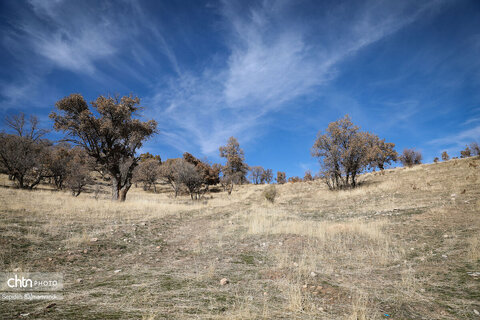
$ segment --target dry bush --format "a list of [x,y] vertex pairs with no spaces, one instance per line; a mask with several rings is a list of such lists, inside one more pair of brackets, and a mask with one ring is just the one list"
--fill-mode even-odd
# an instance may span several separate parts
[[402,154],[399,159],[403,166],[406,167],[411,167],[422,163],[422,156],[421,152],[413,149],[407,149],[407,148],[403,150]]
[[263,192],[263,197],[267,200],[273,204],[277,195],[277,190],[275,186],[274,185],[270,185],[266,187]]
[[450,157],[447,152],[448,151],[443,151],[441,157],[443,162],[444,161],[448,161],[450,158]]
[[277,179],[276,177],[277,184],[282,184],[286,183],[286,176],[285,172],[282,172],[278,171],[277,174]]

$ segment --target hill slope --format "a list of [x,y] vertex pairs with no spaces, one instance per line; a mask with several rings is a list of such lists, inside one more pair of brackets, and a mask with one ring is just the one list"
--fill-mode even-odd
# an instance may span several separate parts
[[[478,318],[474,310],[480,311],[480,268],[480,159],[470,158],[419,166],[409,169],[399,168],[361,176],[362,185],[354,190],[331,192],[320,181],[277,186],[280,195],[272,205],[262,198],[263,185],[238,186],[230,198],[224,192],[208,194],[209,199],[193,203],[185,197],[173,199],[170,192],[155,194],[133,189],[126,203],[113,203],[102,193],[97,200],[92,192],[75,199],[66,193],[39,190],[31,192],[0,187],[0,271],[51,271],[64,273],[64,298],[49,309],[46,301],[1,301],[0,316],[6,319],[29,313],[30,318],[57,319],[73,318],[150,319],[178,318],[239,319],[407,319],[439,319]],[[221,278],[228,278],[229,284],[220,285]]]

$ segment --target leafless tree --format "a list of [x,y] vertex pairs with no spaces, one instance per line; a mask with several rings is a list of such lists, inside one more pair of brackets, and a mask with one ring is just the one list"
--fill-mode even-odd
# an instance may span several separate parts
[[304,175],[303,181],[312,181],[314,180],[310,170],[307,170]]
[[47,174],[48,151],[51,144],[47,139],[40,139],[47,131],[39,128],[39,123],[36,117],[30,117],[28,121],[23,113],[8,117],[5,119],[7,126],[11,128],[15,134],[9,134],[4,132],[0,133],[0,166],[3,172],[9,175],[10,179],[13,180],[18,187],[31,189],[38,185]]
[[480,147],[478,143],[476,142],[472,142],[470,145],[470,150],[471,148],[472,155],[476,156],[480,156]]
[[277,179],[276,177],[277,184],[283,184],[287,182],[286,178],[286,174],[287,173],[283,172],[278,171],[277,174]]
[[188,162],[183,159],[180,159],[174,163],[174,171],[175,179],[178,184],[183,184],[188,190],[192,200],[194,199],[198,199],[201,190],[204,183],[204,180],[201,173],[197,169],[194,165]]
[[319,132],[316,140],[312,148],[312,155],[319,158],[321,167],[320,176],[327,184],[332,189],[350,187],[354,188],[357,184],[357,176],[369,167],[373,169],[377,167],[383,170],[386,164],[397,159],[397,154],[394,149],[394,144],[386,142],[380,139],[376,135],[366,132],[362,132],[359,127],[354,125],[347,114],[345,117],[329,124],[325,133]]
[[176,179],[176,173],[175,175],[176,170],[175,166],[176,162],[180,161],[182,159],[169,159],[166,161],[160,166],[159,173],[160,178],[162,179],[171,186],[174,192],[175,196],[176,197],[177,197],[180,190],[181,185]]
[[417,165],[422,163],[422,156],[421,152],[413,149],[404,149],[402,155],[400,156],[400,160],[404,167],[405,166],[412,167],[412,166]]
[[93,180],[91,176],[91,172],[93,171],[94,161],[83,149],[77,147],[70,150],[71,159],[68,163],[66,176],[65,179],[65,183],[66,187],[72,191],[72,195],[76,197],[82,192],[84,191],[87,186],[93,184]]
[[161,177],[160,172],[161,163],[159,163],[158,159],[152,158],[145,159],[147,160],[140,161],[139,165],[135,168],[133,176],[133,182],[136,183],[138,182],[143,184],[143,190],[149,190],[153,185],[154,192],[157,193],[156,184],[157,180]]
[[468,145],[467,147],[466,145],[466,148],[464,150],[460,151],[461,156],[459,157],[463,158],[467,158],[471,156],[471,150]]
[[273,173],[272,169],[265,169],[262,174],[261,179],[261,183],[263,184],[265,183],[270,184],[273,179]]
[[262,178],[264,175],[264,168],[260,166],[254,166],[250,167],[250,178],[253,184],[258,184],[262,183]]
[[246,175],[248,171],[248,166],[245,162],[244,152],[240,147],[238,142],[236,138],[230,137],[226,145],[219,148],[220,157],[226,158],[227,161],[225,166],[222,168],[223,178],[223,182],[228,186],[227,188],[228,194],[231,194],[234,184],[243,183],[241,182],[246,181]]
[[448,151],[443,151],[441,157],[443,162],[444,161],[448,161],[450,158],[450,157],[447,152]]
[[52,112],[50,116],[54,121],[55,130],[66,132],[68,136],[66,140],[84,148],[88,154],[96,159],[97,163],[103,167],[109,174],[112,180],[112,199],[121,201],[125,201],[126,195],[132,184],[133,171],[138,164],[139,158],[136,153],[146,139],[153,135],[156,131],[157,124],[153,120],[142,122],[134,117],[140,109],[139,105],[140,100],[131,96],[117,97],[109,97],[99,96],[92,104],[92,108],[98,116],[93,113],[82,96],[78,94],[73,94],[60,100],[56,104],[59,114]]

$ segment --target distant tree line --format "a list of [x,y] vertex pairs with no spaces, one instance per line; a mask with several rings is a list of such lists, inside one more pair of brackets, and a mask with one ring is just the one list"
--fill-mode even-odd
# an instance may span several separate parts
[[[142,186],[144,190],[152,190],[156,193],[158,183],[170,185],[175,197],[182,191],[188,192],[192,199],[199,199],[215,185],[220,185],[228,194],[232,193],[235,185],[248,183],[259,184],[269,184],[274,182],[273,170],[257,166],[247,166],[244,153],[235,137],[230,137],[225,145],[219,148],[219,156],[225,159],[224,165],[201,160],[186,151],[181,158],[162,160],[160,156],[147,153],[137,154],[144,142],[158,131],[155,120],[139,121],[138,116],[140,100],[133,96],[111,97],[100,96],[89,105],[80,94],[73,94],[58,101],[55,105],[56,111],[51,113],[55,130],[66,133],[65,139],[56,143],[44,138],[48,131],[40,128],[37,117],[28,117],[22,113],[6,117],[6,123],[12,133],[0,132],[0,172],[6,174],[18,188],[32,189],[44,182],[49,183],[59,190],[69,189],[75,197],[95,182],[94,176],[110,183],[114,200],[125,201],[127,193],[133,184]],[[395,150],[395,144],[388,142],[374,134],[360,130],[347,116],[329,124],[324,133],[320,131],[311,150],[313,156],[318,158],[321,170],[313,176],[310,170],[306,171],[303,178],[295,176],[287,178],[285,171],[277,171],[275,180],[277,184],[305,182],[321,179],[332,189],[355,188],[358,184],[358,176],[366,171],[378,169],[382,172],[391,163],[399,161],[405,166],[411,167],[422,163],[422,153],[414,149],[404,149],[400,156]],[[461,151],[460,158],[480,155],[479,143],[474,142]],[[449,161],[450,157],[445,150],[440,156],[443,161]],[[433,162],[441,161],[436,157]]]

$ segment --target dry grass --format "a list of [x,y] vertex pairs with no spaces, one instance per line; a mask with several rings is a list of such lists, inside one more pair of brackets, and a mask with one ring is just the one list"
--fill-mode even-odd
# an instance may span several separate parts
[[[262,194],[266,186],[258,185],[238,186],[231,196],[221,192],[208,194],[202,201],[191,202],[186,195],[175,199],[164,185],[158,195],[133,188],[124,204],[111,202],[106,186],[97,198],[92,191],[75,198],[66,193],[52,191],[48,185],[32,192],[8,188],[10,182],[2,176],[0,192],[0,270],[53,271],[65,273],[65,299],[54,308],[46,309],[47,302],[1,302],[0,318],[18,318],[19,314],[29,313],[31,318],[58,319],[76,318],[149,319],[383,319],[454,319],[475,317],[473,309],[480,310],[480,278],[470,275],[480,271],[480,174],[470,163],[478,163],[479,159],[471,158],[409,168],[401,168],[363,175],[359,189],[329,192],[320,181],[280,185],[275,203],[266,202]],[[224,276],[231,282],[223,287],[218,283]]]

